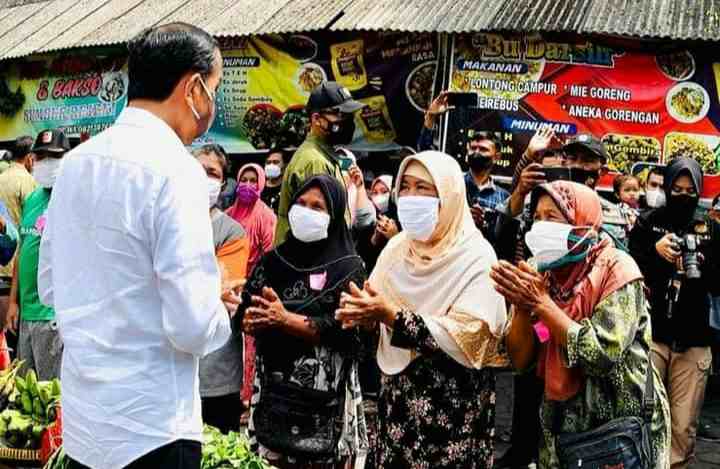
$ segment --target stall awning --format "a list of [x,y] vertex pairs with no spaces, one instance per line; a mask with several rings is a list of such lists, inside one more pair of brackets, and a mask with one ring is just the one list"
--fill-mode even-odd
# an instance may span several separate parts
[[565,32],[659,39],[716,41],[720,35],[720,0],[380,0],[200,0],[0,0],[0,60],[71,48],[110,45],[124,42],[146,27],[173,21],[186,21],[202,27],[217,36],[265,34],[329,29],[336,30],[368,30],[464,32],[482,31]]

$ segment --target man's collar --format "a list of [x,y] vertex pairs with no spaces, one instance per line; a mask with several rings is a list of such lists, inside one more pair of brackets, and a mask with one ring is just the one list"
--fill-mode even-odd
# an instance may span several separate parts
[[467,171],[466,176],[467,180],[473,184],[477,189],[477,190],[481,192],[487,190],[496,190],[496,186],[494,183],[493,177],[491,175],[488,179],[487,182],[479,186],[475,181],[474,177],[471,171]]
[[127,106],[122,110],[115,123],[126,125],[141,127],[148,127],[163,134],[168,138],[172,138],[177,141],[179,145],[186,147],[177,134],[165,121],[149,111],[137,107]]
[[311,133],[307,135],[307,140],[321,148],[323,151],[332,161],[337,162],[337,157],[335,156],[335,152],[333,148],[329,145],[321,138]]

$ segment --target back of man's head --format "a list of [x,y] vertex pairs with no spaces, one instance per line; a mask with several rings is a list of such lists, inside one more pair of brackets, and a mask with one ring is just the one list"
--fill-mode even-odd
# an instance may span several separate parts
[[141,99],[156,101],[164,101],[170,96],[182,77],[189,73],[199,73],[206,78],[212,71],[218,46],[214,38],[200,28],[184,23],[178,22],[148,29],[144,31],[131,40],[128,45],[129,56],[128,63],[128,73],[129,79],[128,100]]
[[30,136],[21,136],[16,139],[11,152],[13,161],[20,161],[25,159],[31,152],[34,143],[34,139]]

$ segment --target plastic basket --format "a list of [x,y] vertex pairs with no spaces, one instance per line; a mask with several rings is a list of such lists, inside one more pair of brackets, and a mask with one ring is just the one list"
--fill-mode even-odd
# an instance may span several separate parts
[[40,467],[42,466],[39,450],[19,449],[0,447],[0,461],[12,464],[18,464],[23,466]]

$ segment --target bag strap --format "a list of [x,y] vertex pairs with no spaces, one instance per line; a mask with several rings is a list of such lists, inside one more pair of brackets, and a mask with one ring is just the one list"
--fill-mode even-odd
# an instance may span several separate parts
[[652,421],[655,405],[654,394],[654,369],[651,357],[652,356],[648,355],[648,372],[647,374],[645,390],[643,402],[643,411],[644,421],[649,425]]
[[[648,356],[649,363],[643,399],[643,420],[649,426],[652,422],[655,406],[654,393],[654,371],[651,356]],[[554,433],[559,434],[561,428],[562,420],[566,406],[565,402],[558,401],[554,403],[554,417],[551,425]]]

